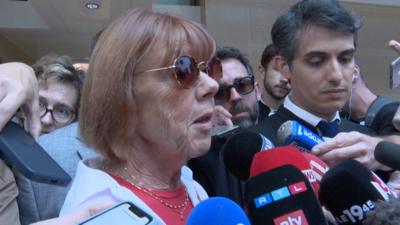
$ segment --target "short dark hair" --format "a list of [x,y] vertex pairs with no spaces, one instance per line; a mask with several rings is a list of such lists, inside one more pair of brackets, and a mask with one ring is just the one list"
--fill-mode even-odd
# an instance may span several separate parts
[[262,54],[262,55],[260,63],[264,68],[267,68],[271,60],[277,55],[278,55],[278,51],[273,44],[268,44],[270,45],[267,45]]
[[225,46],[227,47],[217,47],[216,53],[216,57],[217,57],[222,61],[230,59],[235,59],[241,62],[245,67],[248,73],[248,75],[253,76],[253,70],[250,64],[249,60],[246,55],[239,51],[241,50],[238,49],[233,47],[229,47]]
[[347,10],[335,0],[302,0],[291,7],[289,11],[279,17],[278,18],[273,25],[271,32],[271,36],[273,43],[279,51],[279,54],[286,58],[289,66],[293,60],[298,47],[298,37],[299,31],[306,29],[311,26],[321,27],[340,32],[354,34],[354,47],[357,43],[357,32],[362,25],[361,19],[354,13]]

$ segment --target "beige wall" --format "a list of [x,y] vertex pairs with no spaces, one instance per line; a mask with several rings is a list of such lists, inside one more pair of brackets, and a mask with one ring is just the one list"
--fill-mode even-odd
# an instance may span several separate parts
[[[219,46],[233,46],[238,48],[248,55],[255,70],[258,66],[262,51],[267,44],[271,42],[270,34],[270,30],[275,19],[291,5],[298,1],[292,0],[205,0],[205,22],[207,28],[215,38]],[[400,87],[393,90],[389,89],[389,63],[398,56],[387,47],[387,42],[391,39],[396,38],[400,39],[400,7],[392,6],[393,7],[350,3],[343,3],[346,7],[355,11],[362,16],[365,22],[359,36],[359,46],[357,56],[360,65],[367,82],[372,90],[378,94],[386,95],[395,98],[400,99]]]
[[28,64],[32,64],[34,60],[32,60],[34,59],[25,53],[19,48],[11,42],[2,36],[0,34],[0,57],[5,61],[20,61]]

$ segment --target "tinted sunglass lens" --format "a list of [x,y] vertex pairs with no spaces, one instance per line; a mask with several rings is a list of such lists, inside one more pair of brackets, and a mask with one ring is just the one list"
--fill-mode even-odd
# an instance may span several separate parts
[[198,75],[198,70],[195,63],[194,59],[188,56],[182,56],[178,58],[177,59],[175,63],[175,71],[177,78],[178,81],[182,87],[186,88],[190,88],[196,80]]
[[217,93],[216,93],[215,97],[214,97],[217,102],[218,103],[225,102],[229,100],[230,96],[230,89],[231,87],[220,86],[220,88],[219,88]]
[[254,83],[252,79],[250,78],[243,78],[236,83],[235,88],[240,94],[247,94],[251,92],[254,88]]

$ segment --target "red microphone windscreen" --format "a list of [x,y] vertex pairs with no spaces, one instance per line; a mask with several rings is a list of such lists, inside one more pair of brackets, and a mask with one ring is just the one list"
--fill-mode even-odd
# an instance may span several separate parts
[[322,178],[329,169],[329,166],[323,161],[318,157],[311,153],[303,152],[302,154],[309,163],[310,168],[314,174],[315,179],[319,182],[318,183],[320,182]]
[[309,162],[297,148],[293,146],[283,146],[279,147],[273,148],[267,151],[263,151],[256,153],[253,159],[250,171],[250,177],[252,177],[275,168],[286,165],[292,165],[301,171],[307,177],[313,188],[314,191],[318,196],[319,184],[314,176],[314,174],[310,168]]

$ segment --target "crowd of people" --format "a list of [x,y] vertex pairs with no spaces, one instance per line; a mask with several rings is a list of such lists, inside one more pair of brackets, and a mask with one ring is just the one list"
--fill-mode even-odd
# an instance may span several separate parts
[[[364,80],[360,67],[356,64],[357,34],[362,25],[361,19],[334,0],[301,0],[276,19],[271,30],[272,43],[267,44],[260,58],[259,66],[255,74],[248,57],[235,47],[219,47],[209,32],[200,24],[172,14],[156,12],[149,9],[133,9],[114,20],[96,35],[88,66],[74,65],[68,56],[46,55],[31,66],[15,62],[0,64],[0,131],[10,120],[20,124],[73,179],[70,185],[64,187],[32,181],[11,165],[0,159],[0,224],[76,224],[104,209],[123,201],[130,201],[152,217],[156,224],[184,224],[192,209],[202,201],[212,196],[225,196],[245,208],[245,182],[234,176],[225,165],[222,152],[225,144],[233,134],[245,131],[256,132],[266,137],[275,147],[283,144],[276,133],[286,121],[296,121],[326,140],[308,150],[331,167],[347,159],[355,159],[382,177],[394,193],[400,192],[400,176],[397,171],[377,161],[374,156],[375,147],[383,140],[400,144],[400,125],[399,101],[374,94]],[[391,39],[388,46],[400,54],[400,43]],[[328,223],[335,223],[329,212],[325,210]]]

